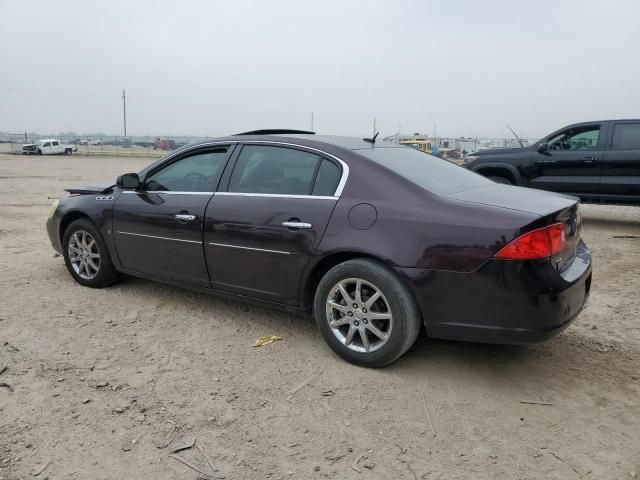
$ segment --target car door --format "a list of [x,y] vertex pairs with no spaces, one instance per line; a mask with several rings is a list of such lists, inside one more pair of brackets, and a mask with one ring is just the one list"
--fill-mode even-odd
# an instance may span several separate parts
[[61,147],[59,141],[52,141],[51,144],[51,153],[53,154],[57,154],[62,153]]
[[203,249],[203,227],[205,210],[215,191],[232,149],[234,145],[221,145],[184,153],[153,168],[143,176],[141,189],[134,191],[125,190],[116,200],[113,212],[113,228],[116,250],[122,267],[137,272],[200,286],[210,285]]
[[47,141],[42,145],[41,150],[42,154],[51,154],[52,150],[52,146],[51,142]]
[[614,195],[640,195],[640,121],[613,122],[611,138],[604,153],[602,163],[601,186],[602,193]]
[[534,149],[534,153],[532,157],[532,173],[529,186],[551,191],[573,193],[595,193],[599,191],[600,185],[600,170],[604,144],[606,137],[605,124],[595,123],[571,127],[555,133],[540,142]]
[[204,233],[205,251],[213,288],[276,302],[294,305],[298,303],[298,289],[301,273],[318,246],[337,201],[336,190],[346,167],[339,161],[313,149],[280,145],[248,144],[243,146],[238,155],[226,189],[217,193],[207,208]]

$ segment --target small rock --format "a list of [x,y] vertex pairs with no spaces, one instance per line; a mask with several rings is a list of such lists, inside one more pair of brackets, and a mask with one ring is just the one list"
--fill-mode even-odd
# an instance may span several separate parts
[[84,404],[88,404],[91,400],[90,398],[86,398],[82,400],[83,405]]
[[591,326],[592,331],[593,330],[597,330],[598,327],[596,325],[592,325],[594,326]]
[[101,381],[96,384],[96,388],[101,388],[105,387],[109,385],[109,382],[107,381]]
[[640,375],[631,375],[631,379],[636,380],[640,380]]
[[126,410],[122,407],[117,407],[113,410],[117,413],[119,413],[119,414],[124,412]]
[[144,422],[146,418],[144,414],[143,414],[136,416],[136,420],[142,423],[143,422]]
[[347,421],[345,421],[345,425],[348,427],[351,426],[351,422]]
[[364,467],[371,470],[372,469],[375,467],[375,463],[371,462],[364,463]]
[[631,471],[630,470],[629,475],[632,478],[636,478],[637,476],[637,475],[635,471]]
[[215,382],[220,382],[220,378],[216,377],[214,377],[213,380]]
[[65,379],[62,377],[61,377],[57,379],[57,382],[63,382]]
[[317,472],[318,471],[320,471],[320,466],[318,465],[314,465],[313,470]]

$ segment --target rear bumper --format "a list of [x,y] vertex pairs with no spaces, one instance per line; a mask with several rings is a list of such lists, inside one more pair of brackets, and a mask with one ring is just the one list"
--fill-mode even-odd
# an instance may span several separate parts
[[548,260],[530,261],[509,261],[494,259],[489,261],[476,271],[469,273],[458,273],[405,268],[396,269],[408,282],[417,298],[428,335],[435,338],[490,343],[524,344],[540,342],[554,336],[568,326],[579,314],[587,304],[591,285],[591,254],[582,240],[577,247],[575,259],[565,271],[559,273]]

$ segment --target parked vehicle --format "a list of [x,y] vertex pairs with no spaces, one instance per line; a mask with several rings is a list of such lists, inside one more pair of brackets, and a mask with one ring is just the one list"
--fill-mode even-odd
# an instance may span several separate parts
[[35,143],[22,145],[22,154],[35,154],[46,155],[61,154],[70,155],[75,151],[77,151],[77,146],[70,144],[64,144],[56,139],[45,139],[43,140],[39,140]]
[[619,203],[625,204],[640,203],[640,120],[614,120],[582,123],[568,126],[545,137],[529,147],[478,151],[466,157],[465,165],[468,169],[486,176],[497,182],[571,194],[579,197],[584,201]]
[[70,195],[56,202],[46,227],[54,249],[63,255],[68,271],[77,282],[88,287],[105,287],[115,282],[122,273],[203,291],[311,313],[328,345],[341,357],[360,366],[378,367],[391,363],[411,347],[423,324],[431,337],[497,343],[526,343],[544,340],[564,329],[580,312],[588,300],[591,281],[591,254],[580,238],[581,226],[578,200],[574,197],[501,185],[453,164],[410,148],[371,139],[287,134],[295,131],[268,130],[236,135],[193,144],[168,155],[139,172],[120,175],[115,185],[68,189]]

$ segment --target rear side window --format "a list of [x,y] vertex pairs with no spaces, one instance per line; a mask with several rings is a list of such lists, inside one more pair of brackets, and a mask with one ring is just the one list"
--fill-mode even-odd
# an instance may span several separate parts
[[617,150],[640,149],[640,123],[628,124],[615,124],[613,131],[612,149]]
[[312,191],[312,186],[321,157],[305,151],[282,147],[255,145],[245,145],[236,163],[228,188],[228,192],[294,195],[310,195]]
[[52,144],[54,146],[58,146],[59,144],[59,142],[57,141],[53,141]]
[[488,179],[438,157],[408,147],[384,148],[377,148],[355,150],[360,154],[381,165],[428,191],[440,195],[446,195],[454,193],[494,185],[492,181]]
[[341,177],[341,169],[334,163],[326,159],[323,159],[318,170],[313,190],[311,195],[324,196],[333,196],[335,193]]

